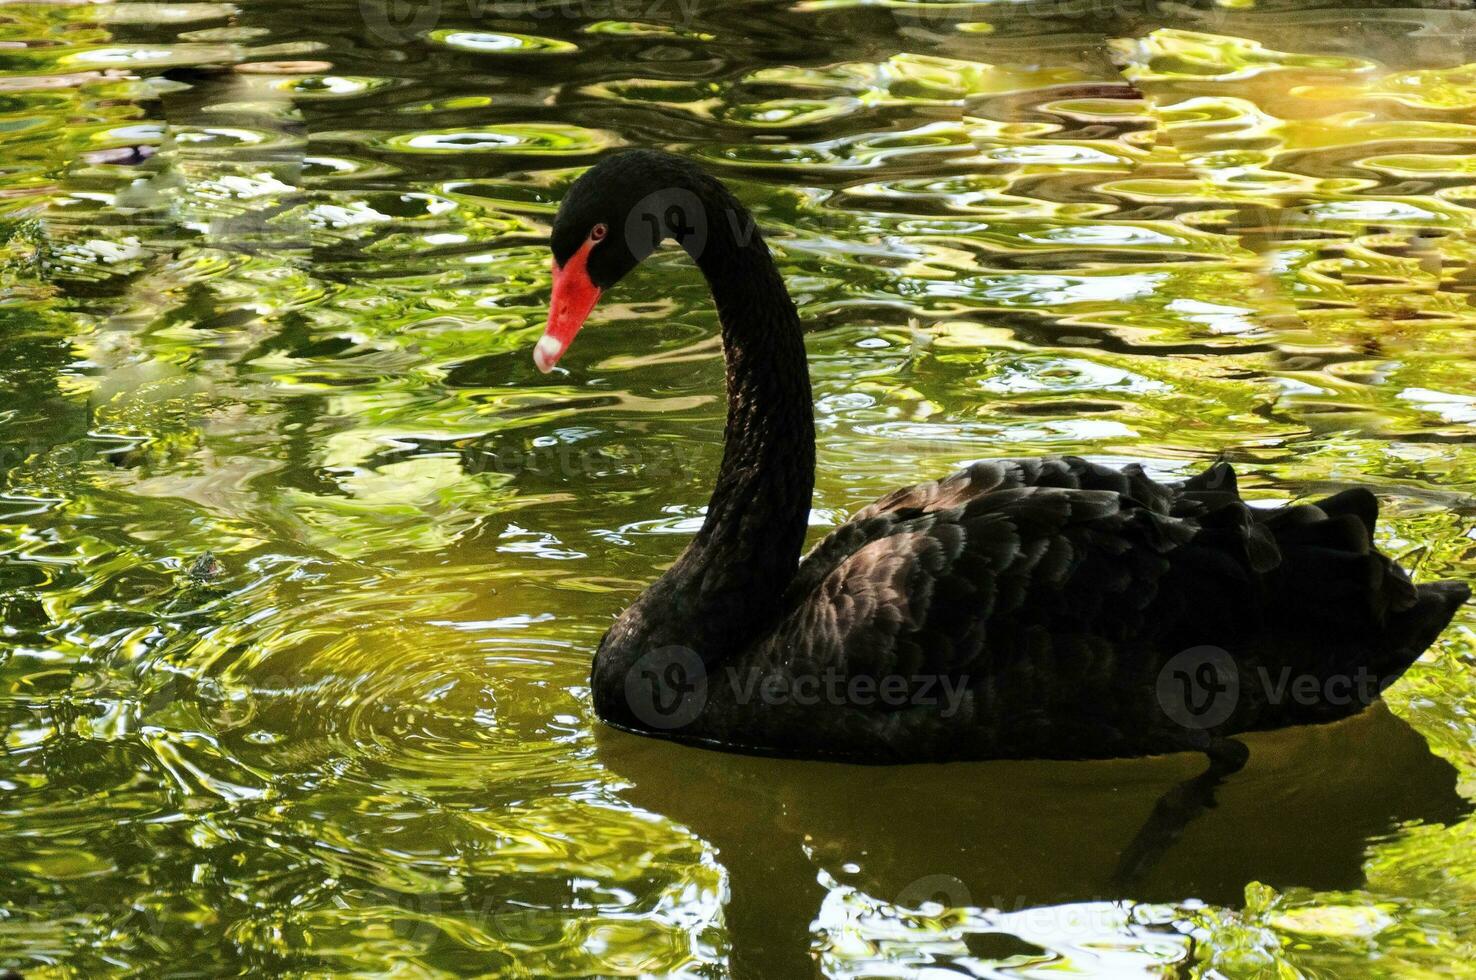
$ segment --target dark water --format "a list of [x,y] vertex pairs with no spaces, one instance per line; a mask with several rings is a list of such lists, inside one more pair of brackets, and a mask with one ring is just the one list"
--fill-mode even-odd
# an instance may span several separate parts
[[815,534],[884,491],[985,456],[1069,451],[1180,476],[1223,454],[1239,466],[1249,495],[1271,501],[1358,484],[1384,502],[1382,544],[1424,578],[1476,578],[1476,15],[1459,3],[1199,3],[620,0],[243,3],[0,3],[0,960],[37,976],[480,975],[1326,977],[1460,976],[1476,948],[1476,651],[1469,612],[1376,709],[1343,725],[1253,738],[1251,763],[1138,883],[1113,885],[1117,857],[1194,759],[865,769],[726,757],[622,736],[594,724],[586,691],[588,659],[605,625],[678,551],[699,517],[722,446],[721,364],[707,292],[682,252],[662,252],[611,295],[555,375],[537,375],[530,358],[548,299],[546,224],[570,179],[609,146],[664,146],[706,161],[759,213],[806,319],[821,438]]

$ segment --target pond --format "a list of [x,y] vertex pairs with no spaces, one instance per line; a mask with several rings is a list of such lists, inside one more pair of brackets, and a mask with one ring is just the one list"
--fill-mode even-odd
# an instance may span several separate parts
[[871,768],[733,757],[622,735],[595,722],[588,665],[604,628],[677,554],[699,521],[723,447],[722,361],[709,294],[685,253],[668,247],[612,292],[555,373],[532,365],[549,294],[548,224],[569,181],[611,147],[659,146],[703,162],[755,210],[806,322],[820,444],[813,536],[884,492],[984,457],[1069,452],[1178,479],[1225,457],[1250,498],[1272,502],[1362,485],[1383,501],[1379,544],[1425,580],[1476,576],[1476,12],[1437,0],[1189,0],[1115,5],[1091,0],[421,0],[21,3],[0,4],[0,963],[33,977],[266,975],[1404,977],[1457,971],[1476,946],[1476,614],[1468,609],[1379,706],[1345,723],[1253,737],[1251,763],[1137,882],[1115,885],[1115,864],[1163,793],[1203,765],[1198,758]]

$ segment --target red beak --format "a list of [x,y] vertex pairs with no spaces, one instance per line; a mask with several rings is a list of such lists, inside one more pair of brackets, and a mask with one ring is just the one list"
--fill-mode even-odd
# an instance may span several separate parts
[[567,349],[599,299],[602,291],[590,279],[586,266],[588,255],[595,242],[590,239],[561,267],[553,265],[553,286],[546,331],[534,350],[534,363],[544,374],[552,369]]

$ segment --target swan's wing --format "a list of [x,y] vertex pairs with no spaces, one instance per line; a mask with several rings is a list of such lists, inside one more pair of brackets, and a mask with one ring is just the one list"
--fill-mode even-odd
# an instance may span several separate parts
[[[877,500],[857,513],[855,521],[884,514],[902,515],[949,509],[963,505],[993,491],[1026,487],[1046,487],[1111,491],[1157,510],[1165,510],[1176,489],[1155,482],[1145,474],[1140,466],[1132,465],[1120,470],[1070,456],[1064,457],[985,460],[977,462],[941,480],[899,489]],[[1230,490],[1234,489],[1233,470],[1222,464],[1208,470],[1200,479],[1214,477],[1228,481]]]
[[[1234,606],[1245,607],[1252,584],[1249,560],[1231,550],[1193,548],[1196,527],[1115,491],[1004,483],[948,508],[882,510],[834,533],[804,565],[813,585],[795,603],[767,653],[800,669],[838,670],[846,674],[966,673],[991,651],[1016,648],[1009,631],[1048,623],[1052,632],[1086,633],[1109,643],[1173,628],[1163,617],[1187,612],[1162,608],[1160,586],[1174,564],[1189,568],[1182,551],[1200,551],[1197,571],[1179,574],[1176,588],[1189,601],[1194,584],[1204,593],[1196,615],[1220,616]],[[1155,605],[1156,622],[1148,622],[1144,611]]]
[[[1401,570],[1371,547],[1372,496],[1358,490],[1323,503],[1264,513],[1247,508],[1225,477],[1214,471],[1179,488],[1162,487],[1135,473],[1109,475],[1064,461],[1040,469],[973,470],[966,481],[957,477],[894,495],[827,539],[804,563],[805,592],[791,593],[789,612],[772,637],[747,654],[742,666],[765,674],[950,678],[978,692],[979,720],[1003,710],[1040,716],[1043,748],[1060,745],[1059,728],[1110,699],[1152,699],[1159,669],[1176,653],[1206,644],[1222,645],[1245,667],[1266,666],[1321,677],[1367,663],[1381,677],[1396,676],[1442,628],[1462,596],[1415,589]],[[1285,705],[1288,717],[1258,716],[1255,725],[1301,720],[1297,705]],[[1102,724],[1103,737],[1134,738],[1136,733]],[[1088,485],[1099,480],[1128,482],[1128,490]],[[1248,710],[1262,711],[1253,691],[1241,697]],[[948,727],[921,720],[943,737]]]
[[811,594],[836,567],[870,542],[891,536],[903,525],[926,515],[944,513],[967,506],[996,491],[1033,487],[1109,491],[1158,513],[1169,513],[1178,497],[1197,498],[1212,492],[1238,501],[1234,473],[1227,464],[1217,464],[1179,489],[1156,483],[1136,465],[1119,470],[1072,457],[1038,459],[1004,459],[979,461],[941,480],[901,488],[864,507],[848,522],[823,539],[802,561],[788,594],[794,603]]

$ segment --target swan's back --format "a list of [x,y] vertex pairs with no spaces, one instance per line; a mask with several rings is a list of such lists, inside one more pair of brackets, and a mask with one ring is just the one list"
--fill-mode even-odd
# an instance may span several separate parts
[[[1270,510],[1251,509],[1240,498],[1232,468],[1220,463],[1183,485],[1159,485],[1136,466],[1120,471],[1075,458],[983,461],[943,480],[898,490],[864,509],[806,556],[786,596],[786,614],[774,631],[724,667],[724,682],[710,685],[708,706],[687,736],[771,752],[884,761],[1002,757],[1105,757],[1201,748],[1212,735],[1336,719],[1362,710],[1432,643],[1470,593],[1461,583],[1418,586],[1371,542],[1378,501],[1367,491],[1351,490],[1317,503]],[[891,677],[894,691],[907,697],[884,699],[878,686]],[[799,703],[797,691],[820,692]]]

